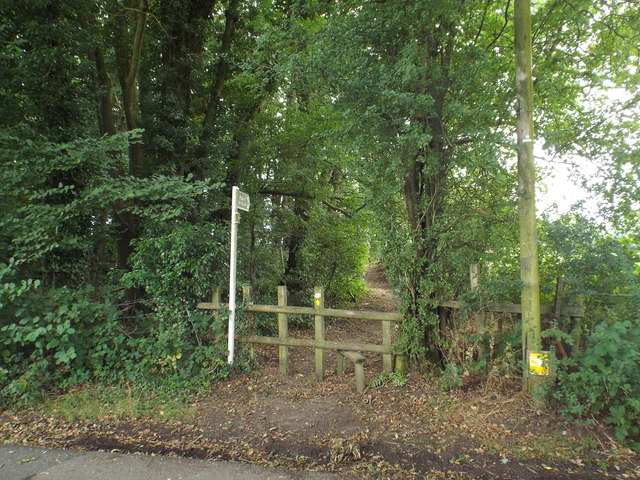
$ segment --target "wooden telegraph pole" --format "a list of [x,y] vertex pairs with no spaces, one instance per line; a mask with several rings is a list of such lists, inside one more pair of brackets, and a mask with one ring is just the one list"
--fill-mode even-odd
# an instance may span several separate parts
[[524,366],[523,371],[523,389],[532,393],[544,378],[530,373],[530,354],[540,354],[541,342],[538,253],[536,219],[535,196],[534,132],[531,27],[530,0],[515,0],[515,33],[517,120],[518,191],[519,200],[520,258],[522,289],[521,295],[522,311],[522,333]]

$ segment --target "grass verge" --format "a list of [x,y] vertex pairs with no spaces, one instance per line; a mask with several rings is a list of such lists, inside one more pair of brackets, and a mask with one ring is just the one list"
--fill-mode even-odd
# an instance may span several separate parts
[[41,403],[29,407],[45,415],[63,419],[68,422],[88,422],[106,419],[129,420],[192,420],[197,412],[187,395],[175,395],[175,392],[169,392],[146,385],[142,386],[127,385],[121,386],[105,386],[93,384],[84,384],[62,394],[46,396]]

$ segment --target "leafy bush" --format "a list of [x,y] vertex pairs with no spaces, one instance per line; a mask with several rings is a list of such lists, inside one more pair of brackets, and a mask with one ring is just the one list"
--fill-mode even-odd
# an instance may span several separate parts
[[630,321],[617,321],[612,323],[599,323],[588,340],[588,346],[584,351],[579,353],[562,369],[558,373],[558,380],[550,394],[558,403],[563,414],[579,417],[605,415],[608,422],[614,426],[616,436],[621,440],[640,440],[640,325]]
[[182,311],[180,315],[175,308],[163,308],[154,314],[137,316],[135,326],[126,330],[116,308],[111,302],[93,298],[97,294],[90,288],[75,290],[62,288],[41,292],[37,291],[23,295],[19,305],[14,301],[13,317],[4,317],[0,326],[0,399],[27,400],[36,399],[43,390],[52,387],[64,388],[81,382],[98,380],[107,383],[140,380],[184,387],[195,387],[227,376],[226,345],[223,320],[212,325],[210,314],[202,312]]
[[226,283],[228,274],[224,262],[229,257],[225,230],[211,225],[195,225],[185,222],[176,222],[165,229],[147,232],[140,238],[134,241],[135,250],[130,259],[132,270],[123,276],[123,283],[130,287],[143,287],[150,298],[154,308],[160,307],[176,309],[179,315],[184,315],[186,309],[192,309],[197,299],[210,298],[212,286]]
[[226,362],[227,351],[223,319],[213,324],[209,313],[201,312],[185,312],[180,315],[170,308],[166,308],[151,316],[142,336],[137,339],[137,347],[135,351],[136,362],[130,365],[129,379],[144,379],[150,381],[159,380],[176,384],[190,384],[194,386],[227,377],[229,371]]
[[143,287],[147,295],[146,305],[153,313],[134,316],[134,321],[139,322],[135,350],[131,352],[135,360],[126,373],[129,378],[142,378],[153,381],[158,380],[176,384],[190,383],[194,386],[227,376],[225,323],[221,317],[213,324],[210,313],[195,310],[195,304],[200,299],[210,299],[212,286],[226,283],[227,270],[224,264],[229,252],[224,244],[228,232],[223,228],[217,228],[211,224],[195,225],[187,222],[175,221],[161,226],[156,224],[133,242],[135,249],[130,258],[131,271],[123,275],[122,282],[129,287]]
[[1,396],[28,399],[35,397],[42,387],[56,383],[62,386],[86,380],[99,368],[114,368],[121,360],[119,353],[124,345],[126,339],[118,327],[116,308],[108,302],[96,301],[91,298],[94,293],[92,289],[74,290],[59,288],[43,292],[33,291],[14,300],[12,307],[3,309],[6,315],[0,324],[0,384]]
[[[79,382],[99,380],[108,383],[141,378],[172,382],[204,382],[226,374],[222,333],[212,330],[209,317],[194,310],[195,303],[209,295],[211,286],[220,283],[223,259],[228,256],[221,244],[226,236],[224,224],[216,228],[202,221],[199,209],[217,208],[218,185],[180,177],[155,176],[141,179],[126,174],[125,157],[129,141],[137,141],[137,133],[63,143],[50,142],[43,138],[23,139],[19,132],[0,132],[0,147],[5,168],[0,169],[0,259],[9,259],[0,263],[0,399],[33,399],[46,389],[67,387]],[[126,274],[115,268],[119,228],[119,214],[124,212],[138,223],[129,261],[132,270]],[[142,287],[151,298],[141,310],[127,303],[127,309],[119,308],[120,297],[105,295],[104,291],[121,292],[128,287]]]

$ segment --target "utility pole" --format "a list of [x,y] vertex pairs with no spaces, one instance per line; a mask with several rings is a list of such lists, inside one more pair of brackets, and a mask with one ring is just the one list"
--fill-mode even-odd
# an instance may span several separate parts
[[541,341],[538,248],[535,201],[534,127],[533,114],[532,50],[531,37],[531,9],[530,0],[515,0],[515,48],[517,112],[517,135],[519,219],[520,239],[520,261],[522,288],[521,294],[522,312],[523,371],[523,389],[531,394],[541,384],[544,377],[531,374],[530,369],[531,355],[541,355]]

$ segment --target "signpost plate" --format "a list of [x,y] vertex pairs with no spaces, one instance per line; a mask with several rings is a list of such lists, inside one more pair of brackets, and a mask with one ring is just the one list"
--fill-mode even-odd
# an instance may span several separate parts
[[237,208],[246,212],[248,212],[250,208],[250,198],[248,194],[240,191],[238,191],[237,194]]

